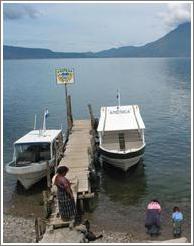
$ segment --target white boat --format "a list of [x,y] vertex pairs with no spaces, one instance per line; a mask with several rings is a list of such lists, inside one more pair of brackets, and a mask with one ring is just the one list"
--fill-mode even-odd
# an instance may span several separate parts
[[16,177],[24,187],[25,189],[29,189],[31,186],[39,181],[45,176],[47,175],[47,170],[49,167],[51,171],[58,160],[58,159],[62,153],[63,145],[63,139],[62,130],[51,130],[45,129],[45,118],[44,121],[44,128],[41,130],[33,130],[28,133],[19,139],[14,143],[14,149],[13,160],[6,165],[5,169],[8,174],[16,175]]
[[102,107],[98,127],[97,129],[99,137],[99,147],[101,159],[103,162],[107,163],[126,171],[131,167],[138,163],[143,156],[146,144],[145,142],[144,133],[145,126],[140,113],[138,105],[132,105],[122,106],[118,106],[106,107]]

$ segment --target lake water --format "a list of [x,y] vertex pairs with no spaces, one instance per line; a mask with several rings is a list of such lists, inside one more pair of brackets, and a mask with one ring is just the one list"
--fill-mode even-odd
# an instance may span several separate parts
[[[74,119],[82,119],[89,118],[87,106],[88,102],[92,105],[95,116],[99,118],[100,106],[116,105],[116,90],[120,89],[122,105],[138,104],[146,127],[145,138],[147,144],[143,162],[134,170],[126,175],[108,171],[104,169],[100,170],[100,190],[93,212],[86,214],[90,219],[95,227],[116,230],[127,231],[132,230],[135,236],[138,230],[144,238],[145,232],[143,225],[145,207],[150,199],[155,198],[160,200],[163,208],[164,226],[162,236],[171,235],[170,226],[170,216],[173,206],[177,205],[181,207],[185,215],[185,235],[190,236],[191,167],[191,114],[191,94],[190,59],[184,58],[130,58],[118,59],[60,59],[26,60],[8,60],[4,61],[3,118],[4,128],[3,144],[4,164],[12,159],[12,143],[33,128],[34,114],[38,116],[37,123],[38,127],[42,124],[43,112],[46,106],[49,110],[50,114],[47,121],[47,128],[55,128],[66,127],[64,87],[56,84],[55,79],[55,68],[60,67],[75,68],[76,78],[75,84],[68,86],[68,91],[72,97],[72,104]],[[17,185],[15,178],[4,173],[4,212],[16,213],[22,215],[37,214],[39,210],[41,193],[39,187],[35,186],[32,190],[25,192]]]

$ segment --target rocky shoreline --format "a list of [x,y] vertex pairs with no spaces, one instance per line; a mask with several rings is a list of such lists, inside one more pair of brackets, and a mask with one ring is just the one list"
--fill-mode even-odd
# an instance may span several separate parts
[[[36,242],[36,238],[34,222],[34,218],[30,218],[16,217],[11,215],[5,214],[4,213],[3,224],[3,242],[6,243],[34,243]],[[103,236],[104,237],[93,242],[96,243],[129,243],[131,239],[129,234],[123,233],[117,232],[119,233],[107,232],[103,231],[102,232]],[[96,232],[97,236],[99,232]]]
[[35,243],[36,239],[35,228],[35,223],[34,218],[28,218],[18,217],[6,214],[4,214],[3,217],[3,242],[6,243]]
[[[35,219],[32,217],[27,218],[12,216],[13,215],[4,214],[3,223],[3,242],[6,243],[36,243],[35,224]],[[130,233],[123,232],[103,231],[96,230],[92,231],[97,235],[103,234],[103,237],[95,241],[89,243],[133,243],[150,242],[151,238],[149,237],[145,238],[145,240],[139,240]],[[151,240],[159,240],[159,238],[154,238]],[[184,237],[182,240],[186,240]]]

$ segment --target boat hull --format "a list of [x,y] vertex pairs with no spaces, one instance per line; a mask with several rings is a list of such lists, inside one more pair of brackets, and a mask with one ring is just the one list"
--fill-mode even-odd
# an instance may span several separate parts
[[140,149],[139,150],[127,153],[121,153],[123,154],[111,152],[104,149],[100,148],[100,157],[102,161],[107,163],[126,172],[129,168],[135,165],[140,161],[143,156],[145,148],[145,146]]
[[[47,175],[47,163],[45,162],[41,164],[39,163],[33,163],[33,165],[31,165],[23,167],[17,167],[13,166],[13,162],[11,162],[6,165],[6,172],[10,174],[15,176],[24,187],[26,189],[28,189],[33,185],[39,181],[44,177]],[[50,167],[52,170],[52,166],[50,163]]]

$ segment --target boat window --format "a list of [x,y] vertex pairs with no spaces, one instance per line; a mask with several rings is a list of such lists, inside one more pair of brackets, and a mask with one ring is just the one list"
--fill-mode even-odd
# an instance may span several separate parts
[[48,160],[50,160],[50,143],[28,143],[26,144],[17,144],[15,145],[16,161],[17,164],[22,164],[26,162],[38,162]]
[[119,136],[119,140],[120,150],[125,150],[125,138],[124,133],[120,133],[118,134]]

